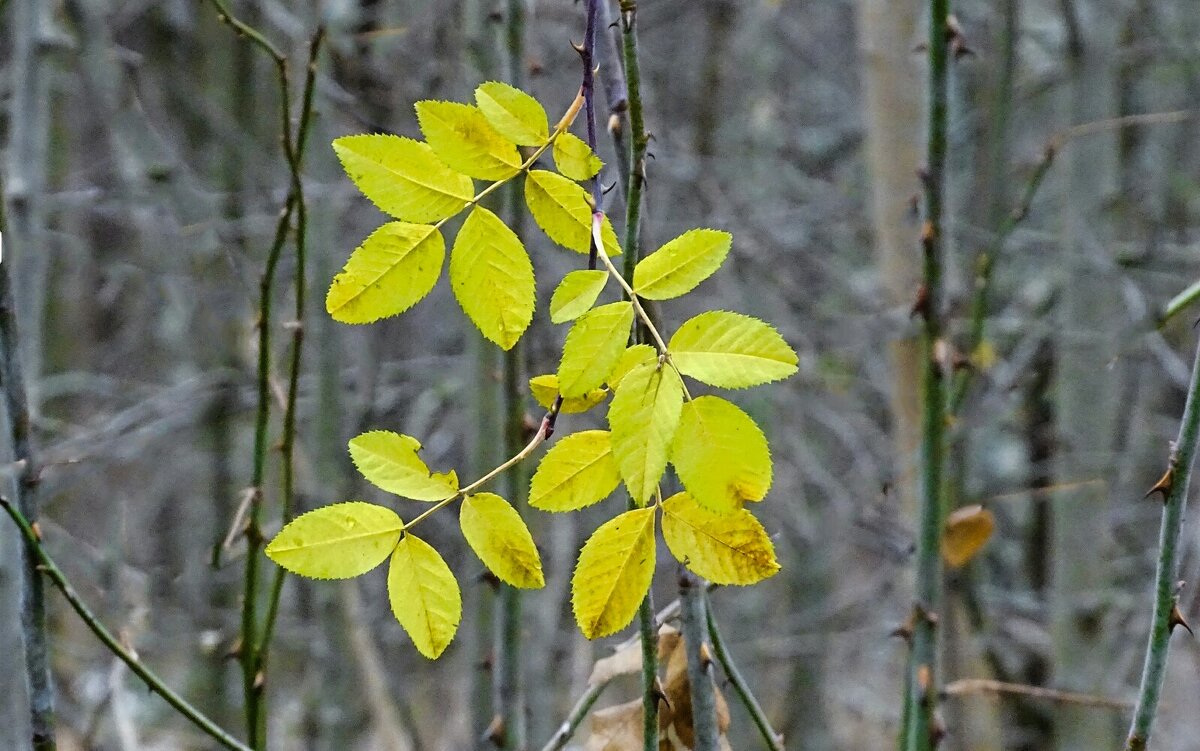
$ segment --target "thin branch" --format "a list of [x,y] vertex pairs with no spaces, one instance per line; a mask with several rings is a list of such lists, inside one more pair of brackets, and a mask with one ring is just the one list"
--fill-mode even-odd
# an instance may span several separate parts
[[566,746],[588,713],[610,682],[606,681],[589,685],[587,689],[580,697],[563,722],[548,742],[543,746],[542,751],[562,751]]
[[1063,691],[1036,686],[986,679],[973,679],[969,678],[952,681],[945,686],[941,693],[942,697],[960,697],[978,694],[1014,695],[1057,703],[1121,710],[1131,707],[1132,702],[1107,697]]
[[250,747],[234,738],[170,688],[153,672],[148,668],[109,631],[92,611],[79,597],[70,582],[45,549],[36,528],[24,514],[4,497],[0,497],[0,506],[5,510],[22,533],[27,549],[31,551],[37,560],[38,570],[46,576],[60,592],[87,627],[112,653],[129,667],[131,671],[144,681],[150,690],[160,696],[204,733],[226,748],[236,751],[251,751]]
[[1173,445],[1166,473],[1154,489],[1162,492],[1165,502],[1160,529],[1153,612],[1138,698],[1126,745],[1127,751],[1141,751],[1147,747],[1156,714],[1165,677],[1170,635],[1176,625],[1185,625],[1177,607],[1179,542],[1190,479],[1200,433],[1200,346],[1197,346],[1187,398],[1177,439]]
[[726,647],[720,633],[710,600],[706,612],[708,634],[713,646],[716,657],[760,732],[765,744],[770,751],[784,751],[783,738],[771,725],[765,713]]
[[929,68],[927,134],[927,164],[923,175],[925,219],[921,232],[923,251],[923,285],[917,305],[924,322],[921,340],[922,375],[922,430],[920,450],[921,484],[915,601],[912,616],[912,643],[905,683],[905,734],[901,741],[906,751],[930,751],[935,745],[939,731],[935,722],[937,659],[936,625],[942,597],[942,560],[940,545],[943,509],[944,439],[946,420],[946,384],[937,353],[943,333],[942,317],[944,236],[943,215],[948,136],[949,0],[931,0],[927,45]]

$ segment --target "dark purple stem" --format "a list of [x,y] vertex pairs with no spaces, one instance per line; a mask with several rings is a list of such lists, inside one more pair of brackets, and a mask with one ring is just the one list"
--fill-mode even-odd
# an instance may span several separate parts
[[[596,30],[596,24],[600,0],[586,0],[586,22],[584,43],[580,51],[583,67],[582,91],[584,98],[588,145],[593,152],[597,152],[597,142],[595,108],[595,83],[594,79]],[[595,211],[600,212],[602,195],[599,174],[592,178],[591,191]],[[598,263],[597,249],[593,240],[590,248],[588,268],[594,270]]]

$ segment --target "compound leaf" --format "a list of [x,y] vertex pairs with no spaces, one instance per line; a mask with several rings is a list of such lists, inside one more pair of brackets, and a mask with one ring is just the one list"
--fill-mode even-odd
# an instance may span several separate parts
[[486,338],[507,351],[513,347],[531,322],[536,302],[536,290],[533,266],[518,236],[487,208],[476,207],[467,218],[458,234],[451,252],[449,272],[452,289],[461,308]]
[[561,174],[575,181],[582,181],[590,179],[598,173],[603,166],[603,162],[582,139],[569,132],[563,132],[556,139],[553,146],[553,154],[556,167]]
[[417,102],[415,107],[421,131],[437,156],[452,169],[475,178],[486,180],[505,180],[517,174],[523,162],[515,144],[495,131],[478,107],[463,103],[427,100]]
[[732,237],[729,233],[710,229],[693,229],[670,241],[641,260],[635,268],[633,287],[638,296],[649,299],[660,300],[678,297],[689,292],[715,272],[725,260],[731,247]]
[[531,481],[529,503],[533,508],[553,512],[574,511],[597,503],[608,497],[620,483],[621,478],[612,454],[609,431],[589,430],[571,434],[560,440],[544,455]]
[[727,513],[740,509],[744,501],[759,501],[768,493],[772,479],[772,462],[766,438],[752,418],[734,404],[720,397],[705,395],[684,404],[680,421],[671,449],[671,461],[683,485],[699,504],[716,513]]
[[573,325],[565,340],[562,357],[558,371],[558,386],[564,397],[579,397],[600,386],[612,371],[625,349],[634,317],[633,305],[628,301],[620,301],[595,308],[580,316]]
[[394,615],[413,641],[418,651],[428,659],[437,659],[454,638],[462,613],[461,593],[455,577],[441,556],[433,547],[410,533],[405,533],[397,545],[389,566],[388,583],[389,600]]
[[266,548],[265,554],[283,568],[298,575],[318,579],[342,579],[356,577],[373,569],[385,560],[395,547],[403,529],[403,523],[395,512],[385,507],[358,501],[354,501],[324,506],[299,516],[286,525]]
[[622,477],[631,495],[638,504],[643,505],[651,499],[667,464],[670,447],[680,421],[683,399],[683,385],[673,369],[661,366],[656,361],[638,365],[621,380],[608,412],[613,452]]
[[332,145],[346,173],[364,195],[381,210],[400,219],[412,222],[434,222],[456,214],[463,209],[475,195],[471,179],[448,168],[427,144],[411,139],[388,134],[365,134],[337,138]]
[[741,314],[725,311],[708,311],[688,320],[675,332],[668,345],[671,358],[680,372],[712,386],[735,389],[756,386],[788,377],[797,371],[798,356],[773,327],[760,320]]
[[488,569],[502,581],[519,588],[538,589],[545,585],[539,554],[531,534],[518,512],[500,496],[492,493],[481,493],[465,497],[460,513],[460,528],[468,544]]
[[657,359],[658,351],[650,344],[636,344],[628,347],[618,360],[612,371],[607,378],[607,382],[611,389],[616,389],[625,375],[638,365]]
[[625,512],[599,527],[582,548],[572,581],[572,602],[574,614],[584,636],[591,640],[616,633],[631,622],[652,581],[655,563],[655,509],[650,507]]
[[608,272],[603,270],[574,270],[565,275],[553,294],[550,303],[550,318],[553,323],[561,323],[573,320],[590,309],[603,290],[608,280]]
[[523,146],[542,146],[549,138],[547,114],[542,106],[534,97],[506,83],[493,81],[479,85],[474,92],[477,106],[494,130],[508,140]]
[[432,473],[418,454],[421,444],[416,438],[388,431],[377,430],[360,434],[349,442],[350,455],[355,465],[364,478],[381,489],[407,498],[423,501],[436,501],[451,497],[457,493],[459,485],[456,472]]
[[[587,192],[578,184],[560,175],[545,170],[530,170],[525,180],[525,197],[527,205],[535,221],[551,240],[563,247],[582,253],[589,253],[593,210]],[[621,254],[614,230],[606,216],[602,221],[601,236],[604,250],[610,257]]]
[[379,227],[355,250],[341,272],[334,277],[326,298],[326,309],[336,321],[352,324],[368,323],[403,312],[427,295],[437,281],[445,255],[444,241],[439,231],[431,225],[391,222]]
[[716,514],[702,507],[687,492],[681,492],[663,502],[663,536],[673,556],[695,573],[716,584],[727,585],[751,585],[771,576],[781,569],[775,558],[773,546],[765,530],[749,511],[740,509],[728,514]]

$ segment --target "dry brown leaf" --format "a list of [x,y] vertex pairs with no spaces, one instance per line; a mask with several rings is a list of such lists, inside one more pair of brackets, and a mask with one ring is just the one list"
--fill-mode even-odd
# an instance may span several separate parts
[[989,540],[994,530],[995,522],[993,514],[979,504],[960,508],[949,515],[944,527],[942,537],[942,551],[947,564],[953,568],[960,567],[974,558]]
[[639,751],[643,744],[642,721],[642,701],[637,700],[595,711],[591,718],[591,733],[586,742],[585,751]]
[[[615,653],[596,662],[587,683],[592,686],[603,685],[621,676],[639,674],[642,666],[640,642],[635,639],[619,647]],[[679,630],[664,624],[659,631],[658,644],[659,660],[663,660],[675,647],[679,638]]]
[[[676,746],[683,749],[691,749],[695,740],[693,727],[691,695],[687,669],[687,652],[685,640],[680,636],[666,661],[666,678],[664,684],[665,702],[660,702],[660,731],[664,738],[672,738],[683,746]],[[723,736],[728,729],[730,724],[729,708],[722,693],[714,682],[718,728]]]

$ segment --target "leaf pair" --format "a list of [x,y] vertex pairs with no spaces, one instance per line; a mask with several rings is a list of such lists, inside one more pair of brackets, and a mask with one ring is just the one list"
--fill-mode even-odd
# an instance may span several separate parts
[[[582,548],[572,580],[572,606],[580,629],[587,638],[592,639],[616,633],[631,622],[653,579],[656,554],[655,522],[656,506],[625,512],[599,527]],[[756,583],[780,570],[770,540],[760,523],[747,511],[739,510],[731,514],[717,515],[704,509],[685,493],[680,493],[662,503],[663,536],[672,555],[694,572],[718,584],[745,585]]]
[[429,659],[437,659],[453,639],[462,615],[461,596],[457,582],[441,556],[426,542],[405,531],[399,516],[388,508],[363,502],[353,501],[327,506],[302,515],[287,525],[266,548],[266,554],[280,566],[296,574],[316,579],[347,579],[367,573],[391,556],[388,574],[388,592],[393,613],[421,653]]

